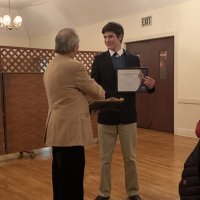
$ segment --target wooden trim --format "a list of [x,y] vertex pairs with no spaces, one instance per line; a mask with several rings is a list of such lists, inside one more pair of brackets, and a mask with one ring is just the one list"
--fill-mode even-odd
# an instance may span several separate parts
[[186,98],[179,98],[177,102],[177,103],[182,104],[195,104],[200,105],[200,99],[194,99],[190,98],[192,99]]

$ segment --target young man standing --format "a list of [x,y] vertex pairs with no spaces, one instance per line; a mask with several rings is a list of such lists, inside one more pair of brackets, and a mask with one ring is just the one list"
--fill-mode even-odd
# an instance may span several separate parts
[[[101,110],[98,115],[98,130],[101,165],[101,176],[99,189],[99,193],[95,200],[107,200],[110,198],[111,188],[111,165],[112,155],[118,136],[120,141],[124,161],[125,177],[125,187],[130,200],[141,200],[139,193],[139,187],[136,166],[136,157],[135,153],[136,147],[136,123],[137,119],[135,101],[135,93],[131,92],[119,93],[117,90],[117,81],[116,72],[117,68],[140,67],[140,61],[138,56],[132,55],[122,49],[122,42],[124,34],[123,27],[119,24],[114,22],[110,22],[103,27],[102,32],[108,51],[100,54],[95,57],[92,68],[91,76],[103,87],[106,92],[106,98],[112,97],[121,98],[125,98],[119,110]],[[153,92],[155,89],[155,80],[147,76],[144,79],[144,83],[147,87],[149,92]]]

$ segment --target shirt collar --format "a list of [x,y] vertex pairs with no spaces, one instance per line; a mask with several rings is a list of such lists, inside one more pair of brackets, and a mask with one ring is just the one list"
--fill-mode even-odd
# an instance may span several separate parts
[[[123,55],[124,54],[124,50],[122,48],[116,52],[119,56]],[[115,52],[109,49],[110,56],[112,57]]]

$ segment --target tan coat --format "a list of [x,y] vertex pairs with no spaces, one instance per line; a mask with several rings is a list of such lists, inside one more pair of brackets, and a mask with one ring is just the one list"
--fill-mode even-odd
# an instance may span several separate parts
[[90,78],[85,68],[81,63],[70,58],[66,55],[56,55],[56,57],[51,61],[46,70],[44,74],[44,83],[46,91],[48,101],[49,109],[46,126],[46,146],[68,146],[85,145],[91,143],[92,135],[92,129],[87,97],[86,95],[90,96],[94,99],[105,99],[105,93],[101,86],[97,84],[94,80]]

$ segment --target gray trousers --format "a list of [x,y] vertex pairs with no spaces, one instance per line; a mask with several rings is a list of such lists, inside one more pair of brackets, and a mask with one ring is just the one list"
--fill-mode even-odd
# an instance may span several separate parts
[[125,178],[125,186],[128,196],[130,196],[138,194],[139,187],[136,166],[136,157],[135,153],[136,147],[136,132],[137,134],[136,122],[131,124],[121,125],[106,125],[98,124],[98,133],[100,153],[101,167],[99,194],[101,196],[106,197],[110,196],[111,190],[111,167],[112,155],[117,141],[118,135],[120,141],[123,157],[124,162]]

